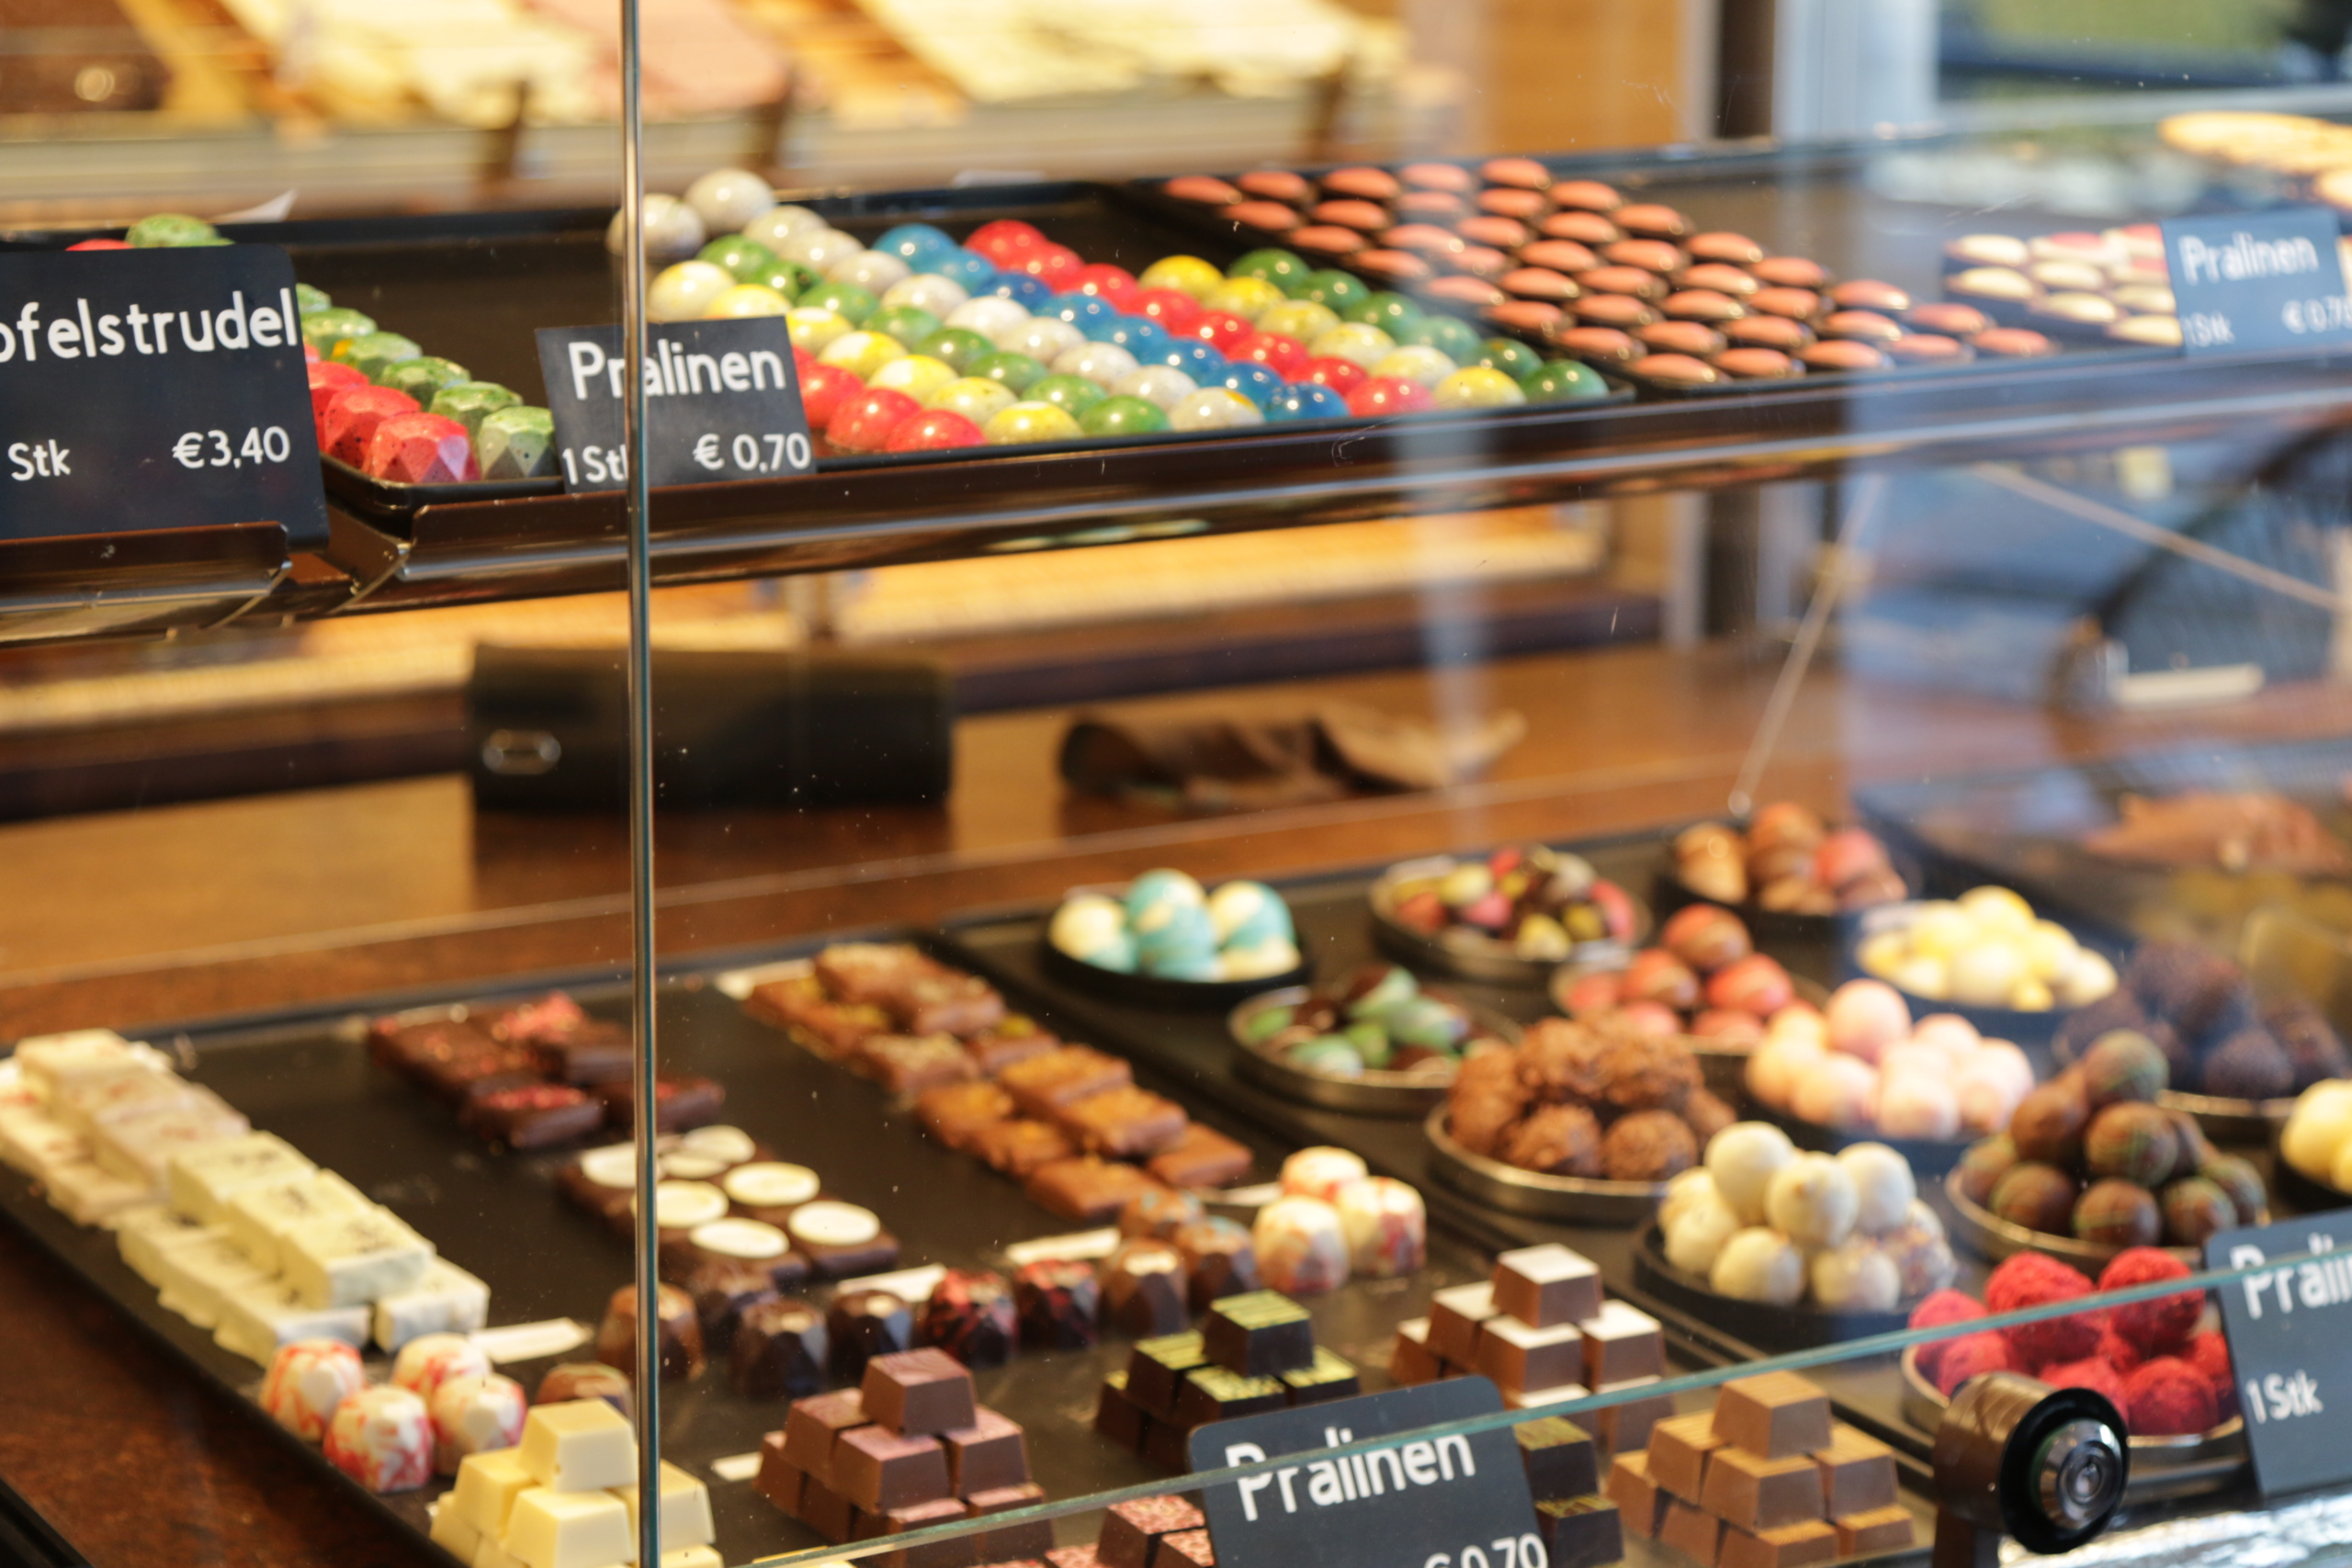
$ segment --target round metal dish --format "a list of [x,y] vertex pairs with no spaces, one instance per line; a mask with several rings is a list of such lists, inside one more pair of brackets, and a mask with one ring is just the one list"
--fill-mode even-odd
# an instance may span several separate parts
[[[2058,1007],[2039,1010],[1975,1006],[1924,998],[1896,987],[1916,1018],[1936,1013],[1951,1013],[1964,1019],[1985,1038],[2005,1040],[2029,1049],[2049,1045],[2074,1010]],[[1840,950],[1839,964],[1846,977],[1873,977],[1859,963],[1859,948],[1871,937],[1908,922],[1918,906],[1915,902],[1877,907],[1860,913]],[[2120,975],[2123,965],[2119,962],[2114,964]],[[2113,961],[2114,953],[2103,953]]]
[[[1540,987],[1558,961],[1521,957],[1502,942],[1453,927],[1448,935],[1428,936],[1399,922],[1394,916],[1394,890],[1400,882],[1441,875],[1463,863],[1453,856],[1436,856],[1401,863],[1389,868],[1372,886],[1368,897],[1377,944],[1410,966],[1491,983]],[[1654,919],[1646,901],[1626,889],[1634,915],[1634,929],[1626,941],[1606,940],[1580,944],[1571,950],[1569,962],[1617,954],[1620,962],[1649,936]]]
[[[1294,1005],[1311,995],[1310,987],[1294,986],[1257,995],[1232,1010],[1227,1023],[1236,1046],[1235,1065],[1239,1075],[1285,1096],[1327,1108],[1380,1115],[1419,1115],[1444,1100],[1453,1076],[1452,1063],[1432,1064],[1429,1069],[1402,1071],[1369,1069],[1352,1079],[1302,1068],[1248,1039],[1243,1024],[1249,1017],[1268,1007]],[[1515,1043],[1521,1033],[1516,1023],[1440,992],[1429,993],[1466,1013],[1478,1033]]]
[[1652,1215],[1667,1184],[1616,1181],[1542,1174],[1515,1168],[1466,1150],[1452,1138],[1448,1126],[1448,1109],[1442,1102],[1432,1109],[1423,1125],[1431,1146],[1430,1169],[1441,1181],[1492,1206],[1532,1216],[1596,1224],[1616,1225],[1635,1224]]
[[2186,1111],[2212,1140],[2231,1144],[2266,1144],[2272,1140],[2284,1125],[2295,1104],[2293,1097],[2261,1101],[2203,1095],[2168,1089],[2158,1100],[2165,1108]]
[[1781,1128],[1799,1148],[1832,1154],[1857,1144],[1881,1144],[1902,1155],[1917,1178],[1942,1176],[1952,1169],[1978,1139],[1941,1140],[1894,1138],[1866,1130],[1851,1130],[1820,1125],[1779,1110],[1757,1103],[1750,1106],[1749,1115]]
[[[2073,1265],[2094,1278],[2123,1247],[2030,1230],[1999,1218],[1961,1192],[1955,1170],[1946,1175],[1943,1190],[1954,1214],[1953,1234],[1968,1242],[1981,1256],[1998,1261],[2022,1251],[2036,1251]],[[2168,1246],[2163,1249],[2195,1269],[2202,1267],[2200,1249]],[[2244,1224],[2261,1225],[2271,1223],[2267,1206]]]
[[[1674,1036],[1698,1057],[1707,1089],[1735,1106],[1747,1098],[1744,1072],[1752,1048],[1726,1046],[1717,1040],[1689,1034]],[[1587,974],[1623,969],[1631,955],[1622,952],[1614,956],[1569,961],[1555,969],[1547,985],[1548,998],[1562,1014],[1568,1012],[1565,996],[1576,981]],[[1791,979],[1795,998],[1825,1010],[1829,992],[1811,978],[1792,975]]]
[[1805,1303],[1785,1306],[1738,1300],[1715,1292],[1703,1278],[1678,1269],[1665,1258],[1661,1228],[1653,1223],[1640,1232],[1634,1247],[1634,1275],[1636,1287],[1758,1349],[1777,1350],[1810,1348],[1904,1329],[1913,1302],[1889,1312],[1835,1311]]
[[1228,1009],[1269,987],[1306,984],[1313,976],[1312,959],[1304,959],[1297,967],[1281,974],[1247,980],[1228,981],[1186,981],[1104,969],[1071,957],[1040,937],[1041,966],[1048,976],[1073,988],[1112,1000],[1148,1008],[1177,1009]]
[[[1694,903],[1715,904],[1737,916],[1758,945],[1783,947],[1801,945],[1834,946],[1865,911],[1843,910],[1829,914],[1808,914],[1764,909],[1752,901],[1737,904],[1720,904],[1718,900],[1703,897],[1683,883],[1672,864],[1672,845],[1669,840],[1665,847],[1668,863],[1658,870],[1654,880],[1653,902],[1661,919]],[[1906,886],[1916,880],[1906,877]]]
[[[2134,1436],[2130,1438],[2130,1470],[2125,1493],[2127,1505],[2223,1489],[2233,1482],[2250,1461],[2243,1418],[2234,1417],[2201,1434],[2182,1436]],[[1906,1348],[1900,1356],[1903,1414],[1914,1427],[1930,1435],[1936,1432],[1950,1403],[1917,1367],[1917,1346]]]

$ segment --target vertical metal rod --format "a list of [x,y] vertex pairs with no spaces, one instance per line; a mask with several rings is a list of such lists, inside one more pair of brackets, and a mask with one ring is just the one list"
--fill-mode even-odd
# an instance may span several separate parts
[[1883,499],[1887,480],[1875,473],[1859,479],[1856,494],[1842,516],[1829,569],[1818,583],[1768,702],[1726,805],[1733,816],[1745,818],[1754,807],[1754,796],[1831,615],[1852,571],[1851,558],[1861,547],[1862,538]]
[[624,428],[628,571],[628,663],[632,964],[631,1006],[635,1058],[635,1287],[637,1295],[634,1402],[639,1455],[638,1564],[659,1568],[661,1499],[660,1326],[657,1215],[655,1212],[657,1097],[653,756],[650,621],[650,499],[646,392],[646,265],[639,0],[620,0],[621,115],[622,126]]

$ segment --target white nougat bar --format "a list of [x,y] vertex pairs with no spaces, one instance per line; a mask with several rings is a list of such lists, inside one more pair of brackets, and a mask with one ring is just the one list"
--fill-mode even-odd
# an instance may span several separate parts
[[50,1202],[78,1224],[101,1225],[121,1212],[153,1201],[157,1191],[153,1183],[127,1179],[94,1161],[62,1162],[48,1168],[43,1178]]
[[28,1084],[45,1100],[52,1098],[62,1084],[88,1074],[106,1073],[133,1056],[130,1043],[111,1029],[85,1029],[18,1040],[13,1055]]
[[431,1244],[388,1211],[379,1208],[361,1213],[329,1217],[295,1225],[278,1235],[278,1255],[285,1280],[313,1306],[371,1304],[382,1297],[412,1290],[422,1279],[435,1254]]
[[331,1338],[360,1349],[368,1340],[368,1309],[363,1305],[319,1307],[305,1303],[300,1293],[277,1278],[266,1278],[256,1283],[227,1289],[221,1293],[216,1343],[266,1367],[281,1346],[298,1338]]
[[232,1235],[259,1267],[275,1273],[282,1269],[279,1237],[288,1230],[309,1222],[369,1212],[375,1205],[355,1187],[334,1172],[322,1170],[249,1188],[230,1195],[224,1205],[222,1218]]
[[98,1162],[130,1179],[144,1180],[161,1190],[169,1163],[182,1155],[243,1135],[251,1130],[246,1119],[209,1090],[191,1085],[188,1098],[181,1103],[121,1118],[95,1127],[91,1138],[92,1153]]
[[175,1210],[205,1223],[220,1223],[226,1199],[245,1188],[308,1173],[315,1169],[313,1163],[276,1134],[252,1132],[241,1137],[178,1156],[170,1164],[168,1199]]
[[432,1333],[470,1334],[486,1327],[491,1290],[485,1282],[438,1256],[430,1262],[418,1284],[406,1291],[380,1297],[374,1305],[373,1332],[376,1344],[387,1353],[395,1353],[412,1339]]
[[104,1124],[189,1102],[194,1087],[175,1075],[128,1056],[110,1070],[88,1074],[60,1085],[47,1101],[50,1113],[64,1124],[86,1134]]
[[61,1164],[87,1160],[91,1157],[88,1141],[40,1110],[19,1109],[0,1111],[0,1160],[38,1179]]
[[175,1248],[164,1254],[160,1297],[162,1304],[205,1330],[219,1326],[222,1301],[228,1291],[264,1283],[269,1277],[254,1267],[241,1248],[224,1235],[219,1239]]
[[164,1202],[152,1202],[120,1212],[114,1220],[119,1250],[127,1265],[150,1283],[160,1286],[164,1281],[164,1254],[177,1247],[210,1240],[226,1238],[225,1226],[209,1225],[181,1214]]

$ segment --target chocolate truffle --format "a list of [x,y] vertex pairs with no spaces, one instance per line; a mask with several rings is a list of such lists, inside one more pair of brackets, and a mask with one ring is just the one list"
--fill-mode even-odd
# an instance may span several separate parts
[[1240,192],[1261,198],[1283,202],[1295,206],[1303,204],[1311,198],[1314,188],[1303,175],[1288,170],[1256,170],[1239,175],[1235,182]]
[[1096,1343],[1101,1309],[1098,1283],[1093,1264],[1081,1260],[1048,1259],[1023,1265],[1015,1275],[1014,1289],[1021,1342],[1029,1348],[1082,1348]]
[[1189,1274],[1189,1299],[1193,1311],[1204,1311],[1219,1297],[1257,1290],[1259,1281],[1253,1242],[1248,1228],[1230,1219],[1214,1216],[1182,1227],[1170,1238],[1183,1257]]
[[2293,1093],[2295,1073],[2292,1059],[2269,1032],[2257,1025],[2236,1032],[2204,1059],[2200,1077],[2202,1092],[2216,1096],[2257,1101],[2284,1098]]
[[2179,1163],[2179,1146],[2170,1115],[2151,1103],[2122,1102],[2106,1106],[2091,1121],[2082,1141],[2085,1164],[2091,1177],[2119,1179],[2148,1189],[2160,1185],[2171,1176]]
[[1402,186],[1395,176],[1378,168],[1365,165],[1346,167],[1329,172],[1321,177],[1322,190],[1332,195],[1373,201],[1391,201],[1401,193]]
[[912,1335],[912,1315],[908,1304],[893,1292],[878,1290],[859,1290],[838,1295],[829,1310],[827,1323],[829,1366],[837,1380],[848,1382],[861,1378],[871,1357],[907,1350]]
[[1904,329],[1889,316],[1868,310],[1842,310],[1831,312],[1822,321],[1821,329],[1826,337],[1884,344],[1902,336]]
[[2153,1246],[2162,1237],[2163,1223],[2157,1201],[2146,1189],[2128,1180],[2111,1179],[2097,1181],[2085,1190],[2074,1208],[2070,1232],[2081,1240],[2120,1247]]
[[1569,356],[1589,364],[1622,367],[1642,356],[1641,347],[1626,333],[1610,327],[1589,326],[1574,326],[1552,334],[1553,344]]
[[1602,182],[1588,179],[1567,179],[1550,185],[1548,191],[1549,199],[1559,208],[1598,213],[1614,212],[1624,204],[1618,190]]
[[1103,1265],[1101,1314],[1105,1325],[1139,1339],[1182,1331],[1189,1320],[1188,1277],[1182,1255],[1171,1244],[1141,1237],[1123,1244]]
[[1494,1152],[1507,1164],[1541,1173],[1598,1178],[1602,1172],[1601,1129],[1592,1112],[1582,1105],[1565,1103],[1541,1107],[1512,1129]]
[[943,1276],[925,1304],[917,1327],[917,1343],[943,1349],[967,1368],[991,1368],[1006,1364],[1019,1337],[1013,1294],[1001,1276],[990,1271],[949,1269]]
[[2159,1195],[2166,1239],[2175,1245],[2199,1247],[2214,1235],[2253,1219],[2252,1215],[2241,1216],[2228,1195],[2215,1182],[2193,1176],[2172,1183]]
[[1949,335],[1955,338],[1966,338],[1988,329],[1994,324],[1982,311],[1970,305],[1957,302],[1927,302],[1915,305],[1902,315],[1905,323],[1919,333]]
[[1628,234],[1655,239],[1674,239],[1690,233],[1692,226],[1687,217],[1670,207],[1645,203],[1619,207],[1611,215],[1615,222]]
[[1748,298],[1747,302],[1753,312],[1804,322],[1810,322],[1819,315],[1821,309],[1820,296],[1809,289],[1768,286]]
[[2262,1211],[2267,1203],[2267,1193],[2258,1172],[2250,1162],[2237,1156],[2209,1152],[2195,1168],[2195,1174],[2219,1187],[2229,1199],[2241,1219],[2249,1219]]
[[1698,1145],[1690,1126],[1669,1111],[1651,1110],[1633,1112],[1619,1119],[1602,1139],[1602,1163],[1607,1179],[1623,1181],[1662,1182],[1691,1168],[1698,1156]]
[[729,1375],[737,1391],[749,1399],[772,1399],[806,1396],[818,1393],[824,1385],[829,1357],[829,1337],[824,1314],[809,1302],[790,1298],[772,1298],[749,1306],[739,1318],[729,1356]]
[[2030,1090],[2012,1115],[2007,1134],[2024,1159],[2056,1166],[2070,1166],[2080,1151],[2082,1134],[2089,1120],[2089,1106],[2081,1081],[2070,1076],[2064,1076]]
[[2077,1192],[2075,1179],[2052,1165],[2022,1160],[2002,1175],[1991,1190],[1988,1206],[1997,1217],[2030,1230],[2064,1235],[2070,1230]]
[[597,1362],[568,1362],[552,1367],[542,1378],[534,1397],[534,1404],[560,1404],[581,1399],[594,1398],[603,1400],[626,1417],[633,1414],[630,1379],[622,1370]]
[[1910,309],[1912,298],[1898,287],[1876,279],[1852,279],[1833,286],[1826,292],[1831,305],[1842,310],[1859,310],[1870,312],[1898,312]]
[[2161,1052],[2145,1035],[2131,1029],[2117,1029],[2099,1035],[2083,1055],[2081,1065],[2082,1083],[2093,1107],[2104,1107],[2119,1102],[2154,1102],[2166,1085],[2166,1064]]
[[1747,236],[1733,231],[1716,231],[1691,235],[1685,243],[1685,246],[1694,257],[1705,262],[1749,266],[1765,260],[1765,253],[1762,247]]
[[2294,1088],[2299,1091],[2323,1079],[2352,1076],[2352,1055],[2320,1010],[2305,999],[2290,998],[2270,1007],[2263,1016],[2263,1022],[2286,1050],[2294,1066]]
[[1627,332],[1654,323],[1658,318],[1655,310],[1641,299],[1627,294],[1589,294],[1576,304],[1575,314],[1577,321],[1584,326],[1608,328]]
[[[662,1284],[656,1290],[661,1375],[664,1382],[688,1379],[699,1373],[704,1364],[704,1343],[699,1318],[693,1299],[674,1286]],[[638,1293],[635,1285],[624,1285],[612,1294],[596,1340],[598,1359],[624,1371],[635,1366]]]

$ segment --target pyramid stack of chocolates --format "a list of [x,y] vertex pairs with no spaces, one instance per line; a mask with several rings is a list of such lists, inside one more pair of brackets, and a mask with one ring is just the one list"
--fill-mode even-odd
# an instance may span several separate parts
[[1354,1396],[1362,1390],[1356,1367],[1314,1341],[1312,1320],[1304,1305],[1276,1292],[1257,1291],[1216,1301],[1202,1328],[1145,1339],[1136,1344],[1127,1367],[1106,1379],[1100,1393],[1094,1429],[1121,1446],[1173,1469],[1188,1469],[1190,1431],[1208,1423]]
[[1611,1463],[1608,1489],[1627,1529],[1673,1546],[1710,1568],[1789,1568],[1909,1548],[1914,1542],[1913,1518],[1899,1500],[1892,1450],[1859,1430],[1831,1419],[1827,1396],[1793,1372],[1773,1372],[1736,1380],[1720,1388],[1714,1410],[1657,1422],[1643,1452],[1620,1450]]
[[[1589,1258],[1560,1244],[1544,1244],[1499,1254],[1490,1281],[1435,1292],[1430,1315],[1400,1325],[1390,1369],[1398,1382],[1411,1384],[1473,1373],[1494,1380],[1509,1407],[1525,1409],[1655,1384],[1665,1371],[1663,1330],[1657,1319],[1623,1302],[1602,1299],[1598,1269]],[[1596,1415],[1597,1434],[1613,1453],[1640,1448],[1656,1420],[1672,1413],[1669,1398],[1637,1394]]]
[[[802,1399],[792,1405],[786,1427],[763,1438],[755,1485],[763,1495],[836,1545],[1030,1507],[1046,1500],[1043,1488],[1030,1480],[1023,1428],[976,1402],[971,1372],[944,1352],[929,1348],[873,1357],[866,1363],[861,1387]],[[1039,1558],[1053,1545],[1049,1521],[1030,1521],[905,1548],[869,1560],[888,1568],[971,1568],[976,1562]]]
[[[534,1001],[475,1014],[464,1009],[379,1018],[369,1028],[371,1055],[456,1107],[461,1122],[493,1144],[522,1151],[568,1143],[609,1125],[625,1134],[634,1125],[633,1052],[626,1029],[588,1016],[570,996],[559,991]],[[657,1080],[657,1132],[677,1133],[716,1122],[725,1100],[724,1087],[707,1077],[681,1077]]]
[[1540,1536],[1544,1544],[1548,1568],[1600,1568],[1623,1558],[1623,1526],[1616,1505],[1600,1493],[1595,1441],[1583,1428],[1555,1416],[1519,1425],[1513,1429],[1535,1506]]

